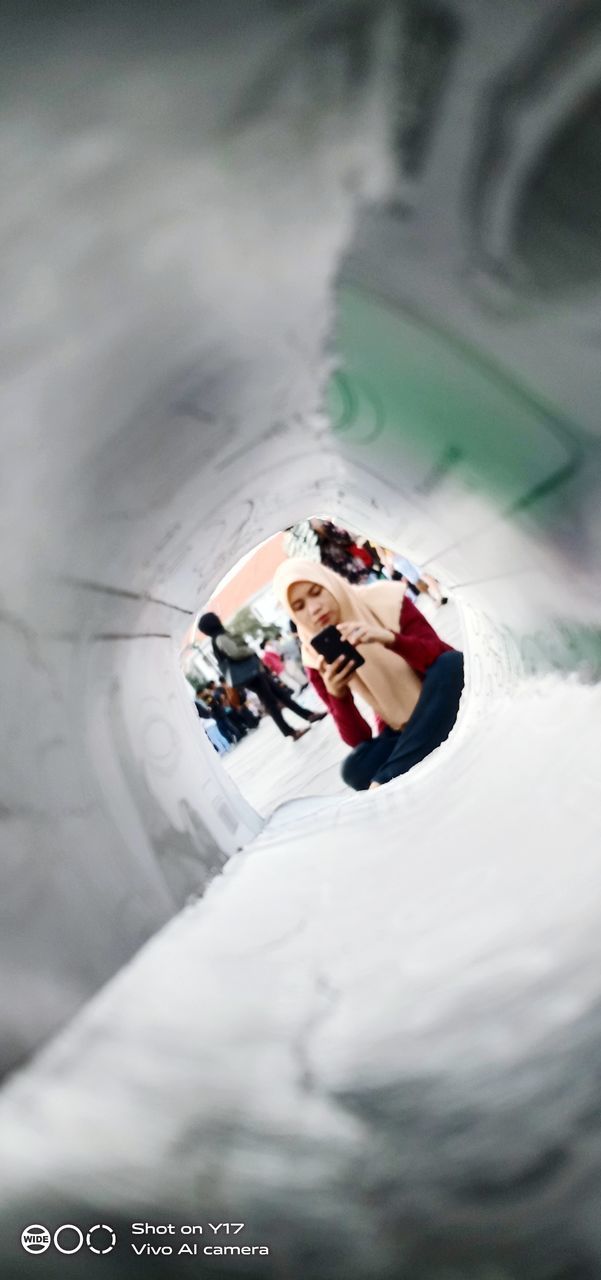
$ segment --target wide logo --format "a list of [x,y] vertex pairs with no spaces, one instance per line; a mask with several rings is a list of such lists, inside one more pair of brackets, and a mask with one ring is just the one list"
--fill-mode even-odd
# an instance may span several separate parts
[[33,1224],[24,1229],[21,1236],[21,1242],[24,1249],[31,1254],[40,1254],[46,1251],[50,1245],[51,1241],[51,1237],[50,1233],[46,1227],[39,1224]]

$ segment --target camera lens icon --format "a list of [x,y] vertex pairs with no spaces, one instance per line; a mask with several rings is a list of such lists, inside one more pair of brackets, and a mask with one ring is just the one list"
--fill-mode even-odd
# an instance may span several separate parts
[[44,1252],[49,1248],[51,1241],[51,1236],[49,1231],[45,1226],[38,1224],[32,1224],[24,1229],[21,1235],[21,1242],[22,1246],[28,1253],[35,1254],[40,1254]]
[[[80,1228],[74,1224],[67,1223],[58,1228],[54,1234],[54,1244],[57,1250],[61,1253],[69,1255],[78,1252],[83,1244],[83,1234]],[[67,1233],[68,1246],[63,1241],[63,1233]]]
[[[112,1251],[116,1243],[116,1234],[113,1229],[106,1224],[99,1223],[91,1227],[86,1234],[86,1244],[93,1253],[100,1254],[106,1254]],[[99,1232],[104,1234],[97,1235]]]

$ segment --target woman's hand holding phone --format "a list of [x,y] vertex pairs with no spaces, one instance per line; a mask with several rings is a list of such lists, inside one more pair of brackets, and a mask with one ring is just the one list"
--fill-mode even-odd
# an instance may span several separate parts
[[330,664],[322,657],[319,669],[327,691],[332,697],[341,699],[345,696],[348,690],[349,681],[356,669],[355,663],[342,654]]
[[377,643],[390,647],[394,642],[395,636],[394,631],[374,625],[357,622],[342,622],[337,625],[337,629],[344,640],[346,640],[355,646],[360,644]]
[[[322,653],[319,669],[328,693],[334,698],[342,698],[346,696],[350,679],[359,666],[363,664],[364,660],[356,645],[378,643],[388,647],[394,643],[395,635],[393,631],[376,625],[358,622],[342,622],[334,626],[327,627],[314,638],[314,645],[317,653]],[[342,644],[346,646],[347,652],[341,653],[336,653]],[[351,653],[347,651],[351,645]]]

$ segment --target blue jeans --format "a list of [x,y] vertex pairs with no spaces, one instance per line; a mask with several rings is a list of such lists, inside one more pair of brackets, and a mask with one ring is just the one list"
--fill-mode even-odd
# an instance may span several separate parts
[[344,782],[356,790],[368,789],[372,781],[384,783],[407,772],[436,748],[447,738],[456,721],[463,684],[463,654],[457,651],[442,653],[425,674],[418,703],[404,729],[400,732],[387,727],[376,737],[357,746],[343,762],[341,770]]

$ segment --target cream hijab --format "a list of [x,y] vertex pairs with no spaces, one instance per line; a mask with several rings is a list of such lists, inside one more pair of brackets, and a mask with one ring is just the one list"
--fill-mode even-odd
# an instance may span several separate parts
[[[320,563],[293,557],[283,562],[276,571],[272,584],[275,596],[297,624],[302,647],[302,658],[304,666],[319,669],[323,660],[311,645],[312,636],[317,633],[301,625],[290,606],[289,591],[294,584],[300,582],[317,583],[326,588],[336,600],[340,609],[340,622],[356,621],[388,628],[397,633],[405,585],[400,583],[376,583],[366,586],[352,586],[343,578]],[[421,690],[420,679],[404,658],[377,642],[356,646],[366,662],[350,680],[350,688],[364,699],[387,725],[397,730],[402,729],[413,712]]]

